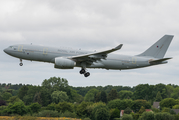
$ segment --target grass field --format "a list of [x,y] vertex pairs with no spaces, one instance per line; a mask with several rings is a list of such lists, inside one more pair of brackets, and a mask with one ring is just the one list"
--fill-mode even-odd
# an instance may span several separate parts
[[60,118],[52,117],[39,117],[25,116],[11,116],[13,117],[5,116],[0,116],[0,120],[82,120],[80,119],[72,118],[58,117]]

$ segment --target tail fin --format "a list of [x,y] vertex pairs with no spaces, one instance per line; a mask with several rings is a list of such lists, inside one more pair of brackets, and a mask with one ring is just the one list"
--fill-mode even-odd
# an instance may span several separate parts
[[156,58],[163,58],[172,40],[174,36],[172,35],[164,35],[164,36],[149,48],[144,52],[143,53],[138,55],[139,56],[148,56]]

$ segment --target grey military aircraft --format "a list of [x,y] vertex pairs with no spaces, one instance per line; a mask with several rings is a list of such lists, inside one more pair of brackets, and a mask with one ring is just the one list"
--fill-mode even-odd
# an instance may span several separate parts
[[172,59],[170,58],[164,58],[164,56],[174,36],[172,35],[164,35],[163,37],[141,54],[132,56],[123,55],[115,54],[111,54],[111,53],[120,49],[124,45],[122,44],[121,44],[114,48],[107,50],[99,52],[94,52],[78,50],[69,49],[61,48],[57,48],[42,46],[23,44],[13,45],[5,49],[4,48],[4,52],[14,57],[19,58],[20,58],[20,64],[18,65],[23,66],[22,59],[33,61],[47,62],[52,63],[54,64],[54,68],[63,69],[72,69],[75,67],[81,67],[80,74],[84,74],[85,77],[88,77],[90,74],[87,70],[86,68],[93,68],[112,69],[117,70],[132,69],[146,67],[160,64],[164,64],[168,62],[166,60]]

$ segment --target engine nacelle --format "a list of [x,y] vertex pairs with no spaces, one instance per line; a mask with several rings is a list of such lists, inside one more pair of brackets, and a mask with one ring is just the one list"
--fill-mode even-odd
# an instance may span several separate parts
[[77,63],[69,59],[61,57],[57,57],[59,58],[55,58],[55,67],[54,65],[55,68],[64,69],[73,69],[76,64]]

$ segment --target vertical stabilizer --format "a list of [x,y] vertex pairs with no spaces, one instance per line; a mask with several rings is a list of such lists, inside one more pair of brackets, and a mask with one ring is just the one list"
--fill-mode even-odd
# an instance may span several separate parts
[[164,36],[149,48],[144,52],[143,53],[138,55],[139,56],[148,56],[156,58],[163,58],[172,40],[174,36],[172,35],[164,35]]

